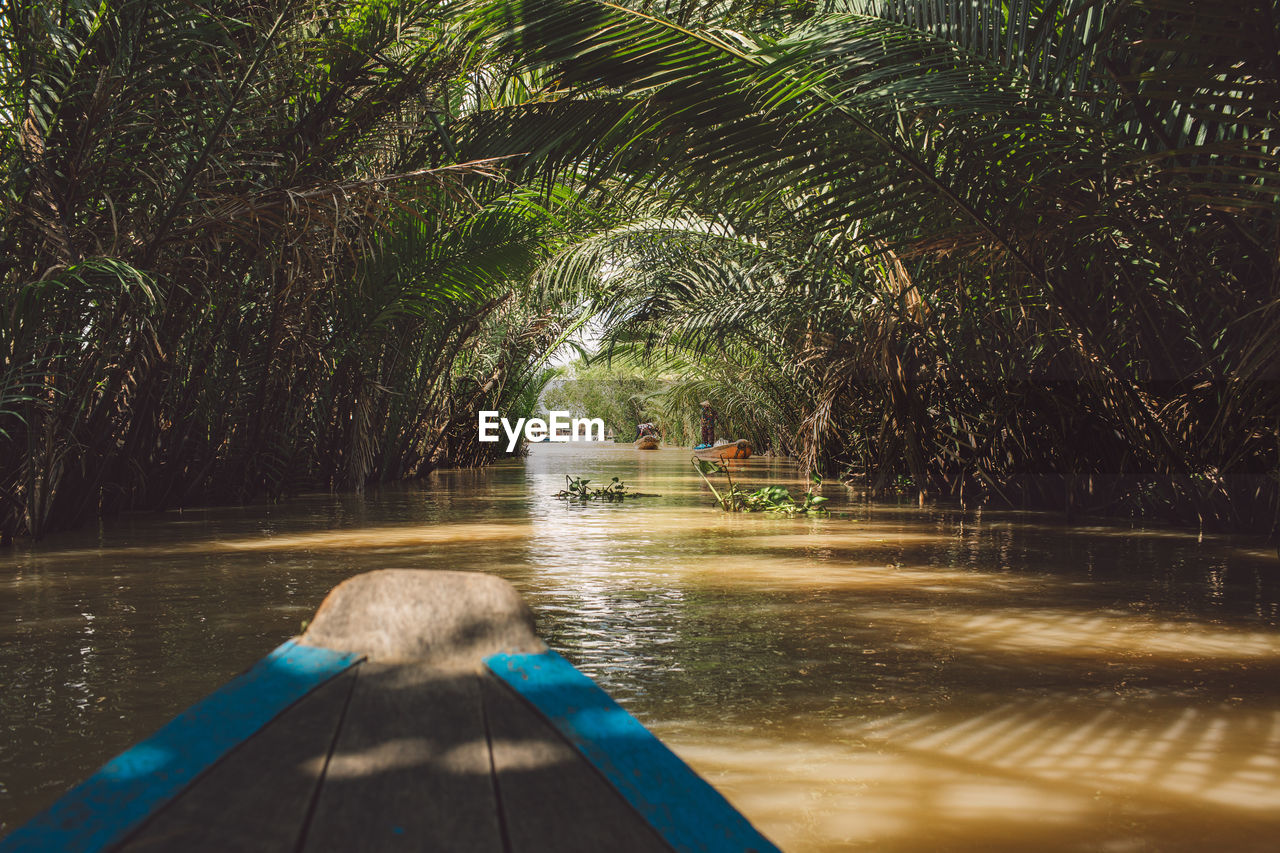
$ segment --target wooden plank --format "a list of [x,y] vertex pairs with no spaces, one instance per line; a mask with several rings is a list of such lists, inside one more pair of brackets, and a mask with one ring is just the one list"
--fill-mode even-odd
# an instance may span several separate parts
[[778,850],[717,792],[586,676],[553,650],[537,655],[496,655],[485,660],[490,670],[536,708],[617,790],[676,851],[774,851]]
[[300,643],[362,654],[372,662],[415,661],[443,667],[468,667],[479,671],[483,657],[497,652],[536,653],[547,649],[535,633],[533,614],[515,589],[503,579],[483,573],[411,570],[379,570],[350,578],[331,591],[321,605]]
[[481,709],[478,676],[471,672],[444,672],[429,664],[363,664],[307,829],[303,849],[310,852],[408,850],[495,852],[503,850]]
[[604,777],[528,704],[497,678],[486,676],[480,682],[498,797],[510,853],[600,853],[671,853],[672,849],[622,797]]
[[307,820],[360,667],[356,666],[313,691],[220,761],[116,848],[121,853],[182,850],[186,853],[286,853],[295,850]]
[[38,851],[97,851],[119,841],[217,761],[306,694],[353,665],[360,656],[298,645],[291,641],[277,648],[246,672],[192,706],[147,739],[108,762],[99,771],[58,800],[54,805],[0,841],[2,853],[34,853]]

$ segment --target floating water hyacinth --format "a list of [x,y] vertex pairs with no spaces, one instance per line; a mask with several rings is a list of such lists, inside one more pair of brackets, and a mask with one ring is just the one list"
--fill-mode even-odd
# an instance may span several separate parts
[[[754,491],[747,491],[734,482],[728,467],[722,463],[695,457],[691,460],[695,468],[711,490],[722,509],[732,512],[772,512],[791,516],[803,514],[815,515],[828,513],[825,507],[828,499],[813,492],[813,488],[821,484],[822,477],[815,473],[811,475],[811,484],[801,500],[797,500],[785,486],[776,485],[763,487]],[[714,486],[707,474],[725,474],[728,486],[723,493]]]
[[591,500],[622,501],[628,498],[647,497],[656,497],[660,495],[629,491],[627,486],[617,477],[613,477],[609,483],[603,486],[595,487],[590,486],[591,480],[584,478],[576,478],[566,474],[566,488],[558,492],[553,496],[562,499],[584,501]]

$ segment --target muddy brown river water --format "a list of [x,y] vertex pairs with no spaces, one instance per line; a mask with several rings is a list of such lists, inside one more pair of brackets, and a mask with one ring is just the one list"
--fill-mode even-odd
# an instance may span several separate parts
[[[1280,561],[1260,542],[1109,525],[1064,525],[1053,515],[930,508],[866,502],[835,485],[824,487],[836,516],[819,520],[727,515],[713,508],[682,450],[639,453],[629,446],[541,445],[525,460],[478,471],[440,471],[424,484],[356,496],[309,495],[277,506],[138,515],[0,554],[0,834],[31,816],[96,767],[293,635],[333,585],[360,571],[388,567],[475,569],[512,580],[534,607],[544,637],[615,696],[787,851],[1272,851],[1280,849]],[[567,473],[623,480],[657,496],[618,504],[572,506],[551,497]],[[783,461],[752,459],[740,475],[749,483],[801,483],[795,468]]]

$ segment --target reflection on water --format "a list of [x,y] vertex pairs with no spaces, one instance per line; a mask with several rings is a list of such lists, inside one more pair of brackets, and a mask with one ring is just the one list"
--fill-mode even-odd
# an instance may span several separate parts
[[[821,520],[727,515],[712,509],[683,452],[543,445],[526,461],[475,472],[439,472],[423,487],[391,489],[367,497],[315,496],[273,507],[137,516],[0,556],[0,821],[5,829],[31,815],[84,775],[297,631],[330,587],[359,571],[389,567],[478,569],[500,574],[519,586],[539,616],[541,632],[718,786],[785,850],[1273,850],[1280,822],[1280,567],[1263,547],[1178,532],[1059,526],[1051,516],[927,509],[860,502],[828,485],[836,517]],[[575,507],[551,498],[567,473],[606,480],[615,475],[657,498]],[[786,463],[751,459],[742,468],[748,483],[802,481]]]

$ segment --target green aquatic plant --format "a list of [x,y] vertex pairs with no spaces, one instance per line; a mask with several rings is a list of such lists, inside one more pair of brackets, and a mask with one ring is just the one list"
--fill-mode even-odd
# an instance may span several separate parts
[[[804,514],[815,515],[828,513],[825,505],[829,499],[814,493],[814,488],[821,484],[822,478],[816,473],[811,475],[810,486],[799,501],[786,487],[779,485],[765,486],[751,492],[732,481],[732,475],[728,467],[722,463],[693,457],[691,461],[695,469],[710,488],[721,508],[730,512],[771,512],[791,516]],[[722,493],[706,475],[723,473],[726,477],[727,487]]]
[[597,500],[620,502],[628,498],[649,497],[655,497],[659,495],[629,491],[627,485],[617,477],[613,477],[605,486],[590,487],[591,479],[573,477],[566,474],[566,488],[556,493],[554,497],[566,500],[588,501]]

